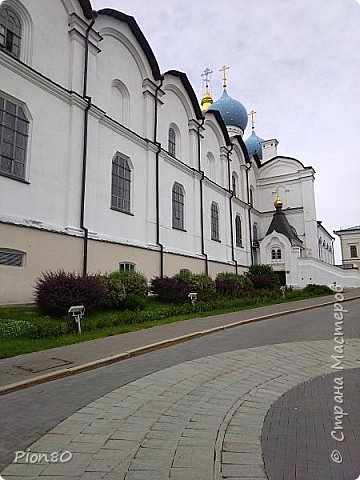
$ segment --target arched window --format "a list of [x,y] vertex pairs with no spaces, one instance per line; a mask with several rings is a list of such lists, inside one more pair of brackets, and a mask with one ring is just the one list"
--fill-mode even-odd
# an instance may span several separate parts
[[177,229],[184,230],[184,203],[185,205],[184,199],[185,195],[184,188],[180,183],[175,182],[173,186],[172,193],[172,228]]
[[242,226],[241,219],[240,215],[236,215],[235,222],[235,227],[236,241],[236,245],[240,247],[242,247],[243,246],[242,241]]
[[168,133],[168,150],[169,154],[175,157],[176,155],[176,134],[174,128],[170,127]]
[[131,170],[128,159],[124,156],[119,153],[117,153],[112,161],[112,179],[111,202],[111,207],[122,212],[130,213],[131,181]]
[[274,260],[280,260],[282,257],[282,253],[280,248],[276,249],[272,249],[271,252],[271,259]]
[[118,79],[114,79],[112,83],[111,94],[111,104],[110,113],[114,118],[118,122],[126,126],[130,126],[130,95],[128,90],[126,86],[122,81]]
[[220,240],[219,233],[219,208],[217,203],[216,202],[212,202],[211,207],[211,239],[214,240],[218,241]]
[[238,196],[238,181],[237,174],[234,172],[233,171],[232,178],[232,191],[234,196]]
[[250,189],[250,204],[253,208],[254,204],[254,190],[252,186]]
[[258,239],[258,230],[257,225],[255,222],[253,225],[253,241],[257,241]]
[[29,122],[22,107],[10,100],[0,97],[0,173],[6,175],[16,178],[25,179],[25,172],[27,145]]
[[21,23],[18,17],[15,12],[11,9],[7,7],[0,8],[0,47],[13,55],[18,58],[20,57],[21,37]]

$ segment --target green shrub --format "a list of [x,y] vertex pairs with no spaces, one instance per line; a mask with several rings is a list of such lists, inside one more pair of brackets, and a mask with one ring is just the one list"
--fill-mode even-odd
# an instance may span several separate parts
[[324,285],[312,284],[308,284],[303,290],[303,292],[307,294],[316,296],[317,295],[329,295],[335,293],[328,286]]
[[27,338],[25,337],[32,338],[29,336],[35,332],[35,326],[30,322],[21,320],[5,319],[0,320],[0,338]]
[[134,294],[143,297],[147,297],[148,293],[148,285],[146,277],[142,274],[138,272],[130,272],[122,271],[124,272],[116,271],[109,274],[107,277],[120,280],[124,286],[126,294]]
[[35,296],[37,305],[41,312],[49,315],[62,316],[67,315],[69,307],[73,305],[84,305],[87,311],[104,307],[105,299],[105,289],[103,284],[99,278],[91,275],[81,276],[74,273],[68,273],[62,270],[55,272],[47,272],[42,274],[38,279],[35,288]]
[[267,275],[271,277],[273,281],[274,287],[278,286],[280,282],[279,283],[279,278],[277,274],[274,271],[272,266],[271,265],[263,264],[254,264],[256,265],[251,265],[245,275],[246,276],[251,279],[251,276],[256,275]]
[[105,308],[120,308],[124,300],[125,300],[126,294],[125,288],[120,278],[116,276],[103,275],[99,277],[104,286],[105,292]]
[[124,301],[122,302],[121,307],[126,310],[135,311],[141,311],[145,309],[146,307],[146,299],[143,297],[131,293],[126,296],[126,297]]
[[191,274],[189,278],[193,286],[193,291],[198,293],[198,301],[205,301],[210,300],[214,298],[216,293],[215,283],[213,279],[209,275],[203,274]]

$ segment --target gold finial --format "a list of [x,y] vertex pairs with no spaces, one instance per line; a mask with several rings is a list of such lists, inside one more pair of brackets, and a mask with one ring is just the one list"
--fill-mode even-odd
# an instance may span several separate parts
[[258,113],[257,112],[253,110],[247,114],[249,115],[247,116],[251,116],[252,130],[254,130],[255,126],[254,118],[254,114]]
[[224,65],[218,70],[221,72],[223,72],[223,86],[225,89],[227,85],[226,70],[227,70],[231,67],[229,67],[225,65]]
[[276,198],[274,202],[274,205],[277,210],[282,208],[283,204],[282,200],[280,199],[279,192],[279,187],[276,187]]
[[203,96],[201,101],[202,111],[206,111],[213,102],[213,100],[210,92],[209,91],[210,74],[214,72],[210,68],[206,68],[201,76],[203,77],[203,80],[205,84],[205,92]]

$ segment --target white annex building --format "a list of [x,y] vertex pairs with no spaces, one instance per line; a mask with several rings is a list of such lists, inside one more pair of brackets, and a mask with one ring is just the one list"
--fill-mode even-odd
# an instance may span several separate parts
[[229,96],[225,88],[222,97],[214,103],[206,91],[201,108],[186,74],[175,70],[162,73],[147,41],[133,17],[111,9],[93,12],[89,0],[3,0],[0,9],[0,303],[33,301],[33,285],[40,272],[59,269],[92,273],[124,269],[141,271],[149,278],[158,275],[171,275],[183,269],[215,275],[221,271],[243,272],[253,263],[269,263],[278,271],[283,283],[300,287],[310,283],[329,283],[333,281],[349,286],[360,286],[360,273],[342,270],[334,266],[333,238],[317,219],[314,196],[314,169],[291,157],[277,155],[277,139],[262,140],[254,133],[246,133],[248,115],[243,105]]

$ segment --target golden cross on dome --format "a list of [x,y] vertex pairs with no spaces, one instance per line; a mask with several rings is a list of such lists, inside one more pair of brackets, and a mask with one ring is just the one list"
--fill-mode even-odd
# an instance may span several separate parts
[[226,70],[227,70],[231,67],[229,67],[225,65],[224,65],[218,70],[221,72],[223,72],[223,86],[225,89],[227,85]]
[[205,69],[202,75],[201,75],[203,78],[204,83],[205,81],[205,87],[207,88],[209,86],[210,76],[213,72],[210,68],[205,68]]
[[252,129],[253,131],[255,127],[254,116],[257,112],[253,110],[252,111],[248,113],[249,114],[247,115],[251,117]]

